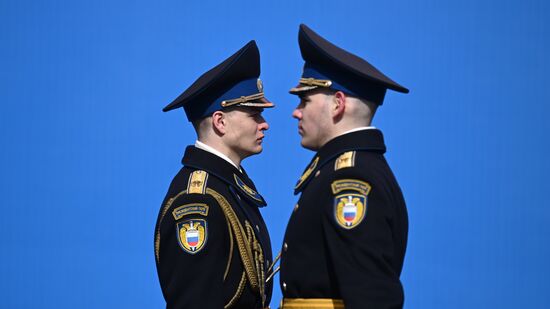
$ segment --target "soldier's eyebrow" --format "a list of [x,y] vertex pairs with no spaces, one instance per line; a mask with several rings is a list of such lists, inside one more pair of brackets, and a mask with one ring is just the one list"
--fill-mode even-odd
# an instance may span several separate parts
[[251,116],[261,115],[263,111],[263,108],[253,108],[255,109],[251,109],[247,110],[247,114]]

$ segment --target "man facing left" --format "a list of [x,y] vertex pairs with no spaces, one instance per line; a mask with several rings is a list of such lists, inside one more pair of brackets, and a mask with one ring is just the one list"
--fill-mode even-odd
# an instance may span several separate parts
[[272,254],[268,231],[259,211],[266,203],[240,164],[242,160],[262,151],[262,141],[268,125],[262,116],[262,109],[275,106],[265,98],[260,78],[260,61],[259,52],[255,42],[251,41],[226,60],[204,74],[174,101],[162,110],[166,111],[183,107],[188,119],[192,123],[198,138],[193,146],[188,146],[182,159],[183,167],[175,177],[161,206],[155,230],[155,251],[157,270],[163,294],[169,308],[266,308],[270,301],[273,284],[265,284],[269,266],[272,262]]

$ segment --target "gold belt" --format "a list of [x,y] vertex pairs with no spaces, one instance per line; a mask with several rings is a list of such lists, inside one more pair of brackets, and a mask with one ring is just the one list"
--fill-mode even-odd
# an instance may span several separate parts
[[343,300],[339,299],[321,298],[284,298],[281,302],[280,309],[325,309],[329,308],[338,309],[344,309],[344,304]]

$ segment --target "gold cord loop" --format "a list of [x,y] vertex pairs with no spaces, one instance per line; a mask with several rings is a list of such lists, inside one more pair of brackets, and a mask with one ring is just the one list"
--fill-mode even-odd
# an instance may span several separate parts
[[259,93],[247,96],[241,96],[240,98],[222,101],[221,104],[222,107],[227,107],[256,100],[264,98],[264,94],[265,93],[261,92]]
[[330,80],[323,80],[311,78],[301,78],[299,82],[301,84],[307,85],[310,86],[315,86],[328,88],[329,87],[332,85],[332,81]]

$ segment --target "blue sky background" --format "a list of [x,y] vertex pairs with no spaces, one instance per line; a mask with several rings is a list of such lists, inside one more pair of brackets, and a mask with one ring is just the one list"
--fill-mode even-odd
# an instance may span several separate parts
[[[162,308],[164,303],[156,275],[153,250],[153,232],[158,209],[172,177],[177,173],[185,146],[194,141],[194,133],[181,110],[163,114],[160,110],[200,75],[255,38],[262,56],[262,78],[268,97],[278,105],[264,114],[270,123],[263,154],[246,160],[243,164],[270,205],[263,212],[271,232],[274,249],[280,247],[286,223],[297,197],[292,195],[293,185],[314,153],[300,148],[295,120],[289,116],[298,101],[286,91],[298,81],[302,63],[297,42],[298,24],[305,23],[333,42],[367,59],[396,81],[412,89],[408,95],[389,92],[373,123],[385,133],[388,150],[387,157],[405,193],[410,219],[409,243],[402,278],[406,294],[406,308],[549,308],[550,290],[547,280],[550,273],[549,145],[550,83],[550,2],[541,0],[525,1],[265,1],[48,1],[0,0],[0,185],[1,204],[0,308]],[[278,303],[281,293],[276,286],[273,304]]]

